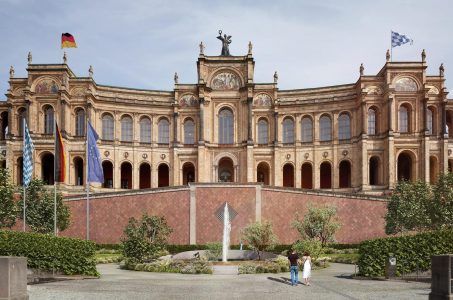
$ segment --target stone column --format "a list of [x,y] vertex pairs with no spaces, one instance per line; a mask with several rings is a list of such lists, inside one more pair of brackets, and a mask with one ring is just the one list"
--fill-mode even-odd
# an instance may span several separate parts
[[178,112],[174,112],[173,117],[173,142],[174,146],[177,146],[179,142],[178,132],[179,114]]
[[199,110],[199,144],[204,144],[204,106],[205,100],[204,98],[200,98],[199,101],[200,105]]
[[248,135],[247,142],[249,145],[253,144],[252,131],[252,107],[253,99],[252,97],[248,97],[247,99],[248,113]]
[[[446,127],[446,101],[445,99],[442,103],[442,131],[441,129],[442,136],[445,136],[447,134]],[[453,129],[449,129],[452,130],[453,130]],[[448,139],[448,136],[447,137]]]
[[278,112],[274,112],[274,145],[278,145]]

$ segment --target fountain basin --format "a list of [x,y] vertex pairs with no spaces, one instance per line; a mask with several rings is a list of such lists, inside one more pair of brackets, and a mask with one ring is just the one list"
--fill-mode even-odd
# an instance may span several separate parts
[[[256,251],[250,250],[228,250],[227,260],[239,261],[252,260],[258,260],[258,255]],[[170,257],[173,259],[177,259],[188,260],[196,258],[197,254],[201,257],[206,257],[209,250],[196,250],[192,251],[187,251],[176,254]],[[260,252],[261,260],[270,259],[276,258],[279,255],[269,252]]]

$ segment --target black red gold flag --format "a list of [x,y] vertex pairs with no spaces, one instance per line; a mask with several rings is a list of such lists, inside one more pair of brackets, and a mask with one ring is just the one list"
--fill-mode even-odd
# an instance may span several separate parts
[[63,33],[61,39],[61,48],[77,48],[77,46],[74,37],[69,33]]
[[57,123],[55,126],[55,178],[55,182],[64,182],[65,180],[65,175],[66,167],[65,163],[66,161],[65,157],[64,146],[62,140],[61,134],[59,130]]

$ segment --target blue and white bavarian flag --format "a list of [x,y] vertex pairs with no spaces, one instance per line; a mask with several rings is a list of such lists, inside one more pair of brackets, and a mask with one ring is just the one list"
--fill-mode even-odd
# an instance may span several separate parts
[[24,119],[24,137],[23,158],[23,182],[24,186],[28,186],[32,178],[33,168],[33,157],[34,145],[29,132],[26,121]]
[[99,137],[98,135],[92,126],[90,122],[88,122],[87,134],[88,162],[88,178],[87,182],[95,182],[104,183],[104,176],[103,172],[101,159],[99,151],[97,145],[97,141]]
[[391,31],[391,44],[392,48],[395,47],[400,46],[402,45],[410,42],[411,46],[413,42],[413,40],[404,35],[399,34],[399,33]]

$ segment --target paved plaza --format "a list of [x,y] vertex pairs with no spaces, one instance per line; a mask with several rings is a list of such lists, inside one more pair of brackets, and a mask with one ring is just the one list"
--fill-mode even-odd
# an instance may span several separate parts
[[312,286],[300,285],[296,287],[289,285],[289,273],[275,274],[240,275],[192,275],[140,272],[120,270],[116,264],[98,265],[101,275],[101,279],[63,281],[29,286],[30,300],[39,299],[129,299],[229,299],[346,299],[427,299],[430,291],[430,285],[426,283],[391,281],[354,280],[347,277],[354,272],[354,266],[343,264],[332,264],[329,268],[313,272]]

